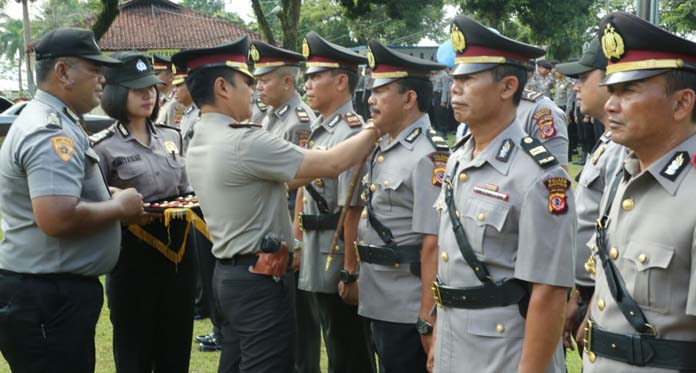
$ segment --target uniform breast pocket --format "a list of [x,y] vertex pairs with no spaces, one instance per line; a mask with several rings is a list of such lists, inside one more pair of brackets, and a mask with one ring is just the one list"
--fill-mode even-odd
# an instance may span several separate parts
[[400,207],[411,207],[413,204],[413,198],[412,193],[409,193],[404,182],[404,175],[385,175],[381,182],[382,187],[388,204],[387,208]]
[[123,188],[130,187],[137,187],[137,185],[144,185],[141,183],[147,182],[148,168],[144,161],[136,161],[132,162],[126,163],[116,168],[116,175],[119,180],[115,183],[117,187]]
[[90,201],[102,201],[110,198],[107,192],[108,190],[104,183],[104,179],[99,164],[99,157],[95,151],[90,147],[85,153],[86,156],[85,161],[85,177],[84,179],[81,197]]
[[652,242],[634,241],[629,244],[624,255],[625,262],[627,267],[624,278],[628,288],[637,303],[654,311],[664,313],[669,309],[672,289],[671,278],[668,269],[674,255],[674,247]]
[[173,156],[168,156],[167,159],[167,163],[170,169],[175,175],[177,177],[177,181],[180,178],[185,166],[183,159],[184,158],[182,158],[178,156],[171,157]]
[[488,256],[497,254],[493,249],[501,246],[500,241],[504,238],[501,234],[509,213],[510,206],[501,205],[479,199],[471,198],[463,204],[460,211],[461,215],[461,220],[470,243],[475,252]]

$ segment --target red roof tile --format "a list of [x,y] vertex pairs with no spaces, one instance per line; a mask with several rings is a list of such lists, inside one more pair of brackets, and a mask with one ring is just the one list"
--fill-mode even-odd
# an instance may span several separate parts
[[106,33],[99,42],[100,48],[107,51],[125,50],[182,49],[210,47],[247,35],[252,39],[262,40],[260,35],[228,21],[212,17],[202,13],[181,6],[166,0],[130,0],[120,5],[120,12]]

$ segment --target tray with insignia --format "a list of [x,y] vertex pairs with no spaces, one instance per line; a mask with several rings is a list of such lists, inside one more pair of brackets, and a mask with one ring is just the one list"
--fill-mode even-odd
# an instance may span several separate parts
[[200,212],[200,205],[197,197],[193,194],[186,194],[188,195],[176,196],[150,202],[143,203],[143,207],[146,212],[155,213],[162,213],[168,209],[185,209],[187,208],[192,209],[197,212]]

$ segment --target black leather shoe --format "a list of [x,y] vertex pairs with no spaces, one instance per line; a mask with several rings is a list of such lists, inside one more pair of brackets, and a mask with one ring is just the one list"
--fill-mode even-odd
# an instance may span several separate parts
[[214,337],[209,341],[206,342],[208,343],[199,343],[198,347],[199,351],[204,352],[212,352],[219,351],[223,350],[221,345],[217,343],[217,341],[215,337]]
[[195,341],[198,343],[204,343],[209,344],[211,340],[214,340],[215,338],[213,333],[209,333],[211,334],[203,335],[195,337]]

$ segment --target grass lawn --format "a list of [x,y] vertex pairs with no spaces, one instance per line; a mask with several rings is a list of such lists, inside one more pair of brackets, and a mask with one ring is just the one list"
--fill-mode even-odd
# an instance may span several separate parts
[[[110,373],[115,372],[112,350],[112,327],[109,318],[109,310],[105,301],[96,330],[96,372],[103,373]],[[218,352],[199,352],[196,345],[192,343],[192,349],[190,367],[190,373],[213,373],[217,371],[217,365],[220,353]],[[569,373],[579,373],[581,369],[581,362],[576,352],[569,351],[567,360],[567,364]],[[203,320],[194,322],[194,336],[206,334],[212,330],[212,325],[209,320]],[[325,352],[322,346],[322,353],[321,362],[322,372],[327,372],[327,362]],[[10,372],[9,368],[5,360],[0,358],[0,373]],[[579,171],[581,167],[576,165],[570,164],[569,173],[574,177]],[[0,231],[0,240],[2,237],[2,231]],[[0,138],[1,145],[2,138]]]

